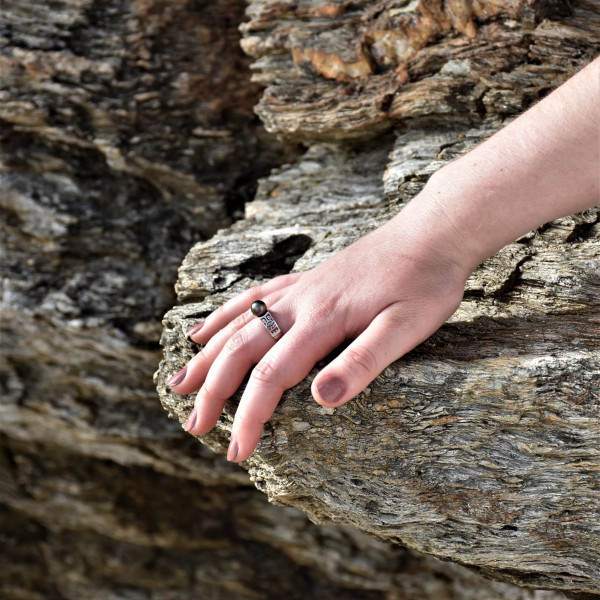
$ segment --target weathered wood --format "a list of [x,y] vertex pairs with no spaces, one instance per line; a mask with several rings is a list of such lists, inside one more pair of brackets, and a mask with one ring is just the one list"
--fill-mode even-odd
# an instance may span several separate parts
[[[574,596],[600,593],[600,319],[600,225],[598,209],[554,222],[520,239],[483,264],[468,281],[463,302],[448,324],[424,344],[390,367],[351,403],[334,410],[322,409],[310,397],[310,384],[319,364],[307,379],[287,393],[267,427],[257,451],[245,464],[255,485],[275,503],[302,509],[317,523],[342,523],[374,535],[467,566],[488,577],[525,586],[559,590]],[[269,132],[311,143],[304,157],[262,180],[255,200],[247,206],[245,219],[192,249],[180,268],[177,289],[180,305],[167,313],[162,341],[166,356],[156,377],[161,400],[171,415],[183,423],[194,401],[165,389],[164,381],[198,350],[183,333],[230,296],[273,275],[312,267],[390,217],[415,195],[434,170],[495,130],[588,61],[600,50],[600,7],[595,3],[518,2],[272,3],[251,1],[242,47],[255,58],[256,80],[268,86],[257,109]],[[237,396],[229,402],[215,430],[201,440],[219,453],[226,451]]]

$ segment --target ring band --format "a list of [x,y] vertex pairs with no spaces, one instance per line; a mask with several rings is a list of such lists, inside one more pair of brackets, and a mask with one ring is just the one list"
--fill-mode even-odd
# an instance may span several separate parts
[[258,300],[253,302],[250,309],[253,315],[259,318],[262,323],[273,338],[277,339],[282,334],[281,330],[273,317],[267,308],[266,304],[262,300]]

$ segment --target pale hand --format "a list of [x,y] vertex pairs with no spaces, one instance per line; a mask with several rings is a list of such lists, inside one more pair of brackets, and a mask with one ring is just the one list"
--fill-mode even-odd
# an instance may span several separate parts
[[[265,423],[269,420],[283,393],[306,377],[314,366],[346,340],[353,339],[352,343],[317,375],[311,388],[316,402],[329,407],[337,407],[356,396],[388,365],[426,339],[448,319],[460,303],[468,270],[453,262],[435,245],[402,227],[407,220],[402,214],[310,271],[282,276],[249,290],[228,302],[208,317],[201,328],[189,337],[206,346],[188,364],[182,381],[171,385],[176,392],[186,395],[200,389],[185,430],[200,436],[214,427],[228,398],[233,395],[250,369],[255,364],[235,416],[227,459],[238,462],[249,457],[257,445]],[[250,310],[251,302],[259,299],[264,301],[285,334],[276,342]]]
[[[247,459],[256,447],[265,422],[270,418],[284,391],[301,381],[317,363],[347,339],[355,340],[315,377],[311,390],[317,403],[336,408],[358,394],[387,366],[434,333],[453,314],[462,297],[465,281],[474,268],[504,245],[543,223],[600,203],[600,57],[535,106],[471,152],[435,173],[422,191],[391,221],[310,271],[280,277],[236,297],[207,318],[201,329],[195,328],[190,338],[206,346],[186,367],[167,382],[177,393],[188,394],[200,389],[185,429],[193,434],[202,435],[214,427],[228,398],[236,391],[248,371],[255,365],[234,419],[228,459],[237,462]],[[263,300],[285,334],[276,342],[250,310],[252,301]]]

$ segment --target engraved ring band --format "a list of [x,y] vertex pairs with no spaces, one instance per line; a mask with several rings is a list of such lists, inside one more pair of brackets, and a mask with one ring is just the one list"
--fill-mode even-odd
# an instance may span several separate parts
[[273,338],[277,340],[282,336],[282,332],[276,321],[268,310],[266,305],[262,300],[258,300],[253,302],[250,309],[253,315],[259,318],[264,326]]

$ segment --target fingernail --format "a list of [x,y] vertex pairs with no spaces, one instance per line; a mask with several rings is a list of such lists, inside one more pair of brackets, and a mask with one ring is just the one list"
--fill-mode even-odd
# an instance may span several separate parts
[[204,325],[204,321],[196,325],[189,330],[185,333],[186,337],[190,337],[200,331]]
[[198,414],[195,408],[191,411],[191,412],[184,426],[184,431],[189,432],[195,428],[197,424],[198,418]]
[[317,386],[317,390],[324,402],[331,404],[335,403],[341,398],[345,391],[345,386],[341,380],[337,378],[330,378],[322,384]]
[[182,383],[186,376],[187,366],[186,366],[171,377],[166,383],[169,387],[177,386]]
[[239,448],[237,443],[235,440],[231,440],[228,450],[227,456],[227,460],[231,462],[235,461],[236,458],[238,454]]

